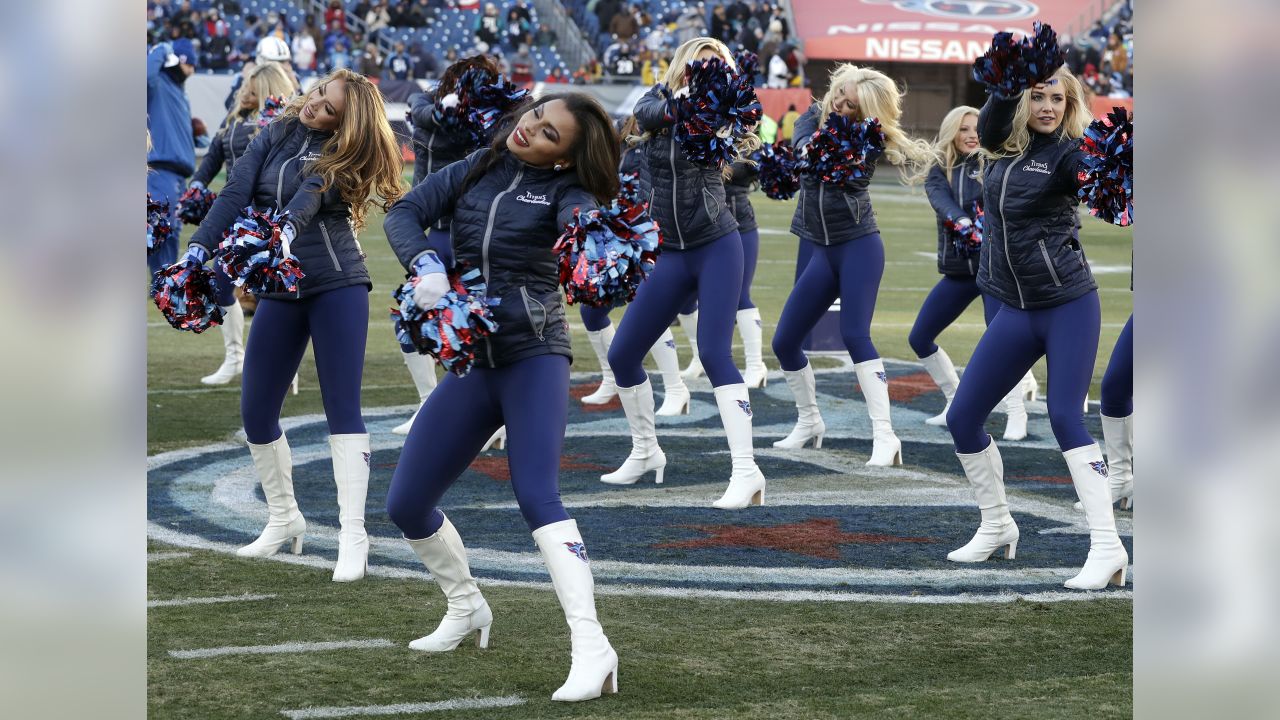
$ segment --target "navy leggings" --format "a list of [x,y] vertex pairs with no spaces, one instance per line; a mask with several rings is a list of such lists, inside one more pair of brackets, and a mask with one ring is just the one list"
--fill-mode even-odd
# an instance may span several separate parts
[[[759,252],[759,230],[753,230],[740,235],[742,239],[743,253],[743,277],[738,299],[737,310],[742,310],[756,307],[750,296],[750,292],[757,264]],[[692,296],[681,310],[680,314],[688,315],[698,310],[697,296]]]
[[[432,247],[450,247],[450,230],[441,230],[434,226],[428,232],[427,238]],[[399,321],[398,319],[393,322],[393,336],[397,337],[397,342],[400,346],[402,353],[416,353],[417,349],[410,344],[398,342],[399,332]],[[419,181],[416,176],[417,171],[415,168],[415,186]]]
[[563,355],[546,354],[528,358],[498,369],[475,368],[463,378],[448,372],[422,408],[406,440],[388,491],[387,514],[408,539],[423,539],[435,533],[443,522],[443,515],[437,508],[443,495],[477,456],[482,446],[498,428],[506,424],[508,465],[513,489],[522,514],[530,530],[570,518],[560,500],[558,481],[561,454],[567,421],[569,389],[569,359]]
[[1108,417],[1119,418],[1127,417],[1133,413],[1133,318],[1131,314],[1118,338],[1101,383],[1101,414]]
[[885,261],[883,243],[878,232],[842,244],[827,246],[812,243],[812,256],[787,300],[773,337],[772,346],[783,370],[796,371],[804,368],[808,361],[802,349],[803,340],[827,311],[837,296],[841,301],[840,323],[843,340],[854,362],[859,363],[879,358],[870,336],[871,322]]
[[736,317],[736,301],[739,296],[742,277],[743,247],[738,231],[734,230],[705,246],[685,251],[666,249],[653,271],[641,286],[625,315],[609,350],[609,362],[619,387],[633,387],[644,382],[647,376],[642,364],[643,359],[691,297],[698,300],[700,313],[697,330],[699,357],[713,387],[743,383],[742,377],[733,360],[731,347]]
[[936,338],[964,312],[975,298],[982,297],[985,321],[989,325],[999,308],[1000,302],[980,293],[974,277],[943,276],[925,299],[908,337],[909,343],[918,358],[924,358],[937,352]]
[[343,287],[299,300],[260,299],[249,332],[242,379],[241,412],[248,441],[254,444],[270,443],[282,436],[279,419],[285,396],[304,355],[309,339],[312,344],[323,404],[330,434],[358,434],[366,432],[361,413],[361,384],[369,319],[368,287],[362,284]]
[[609,316],[612,308],[608,307],[595,307],[584,305],[580,305],[580,315],[584,325],[588,331],[597,332],[603,330],[611,324]]
[[798,281],[811,259],[816,244],[800,237],[797,252],[797,256],[794,277],[794,281]]
[[979,341],[966,368],[947,416],[947,426],[952,435],[957,452],[967,454],[981,452],[990,442],[983,425],[989,414],[1020,381],[1039,358],[1047,357],[1048,383],[1047,405],[1051,428],[1063,452],[1094,443],[1084,425],[1082,405],[1089,388],[1096,358],[1101,322],[1099,296],[1095,290],[1081,297],[1061,305],[1041,310],[1019,310],[1003,304]]

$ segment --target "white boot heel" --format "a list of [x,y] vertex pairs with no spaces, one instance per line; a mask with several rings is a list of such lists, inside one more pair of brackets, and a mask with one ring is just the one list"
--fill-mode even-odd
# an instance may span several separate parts
[[743,509],[753,505],[762,505],[766,479],[755,463],[752,438],[752,412],[745,383],[715,387],[714,393],[729,447],[732,464],[732,471],[728,486],[722,496],[712,503],[713,507],[724,509]]
[[269,517],[267,524],[258,538],[250,544],[237,549],[236,554],[241,557],[268,557],[276,554],[286,542],[291,543],[292,554],[300,554],[302,549],[302,538],[306,529],[306,522],[298,508],[293,492],[291,453],[286,437],[282,434],[277,440],[266,444],[248,443],[256,473],[262,486],[268,509]]
[[940,347],[934,353],[921,359],[921,363],[944,396],[945,404],[943,413],[925,420],[926,425],[946,427],[946,416],[958,387],[959,379],[953,363],[944,349]]
[[1090,546],[1085,564],[1077,575],[1064,583],[1065,588],[1095,590],[1106,588],[1108,584],[1124,585],[1129,558],[1116,530],[1107,468],[1100,447],[1096,444],[1073,449],[1063,453],[1075,487],[1083,507],[1090,532]]
[[473,632],[477,633],[477,646],[482,649],[488,648],[492,613],[470,572],[465,549],[458,533],[446,516],[437,532],[427,538],[407,541],[429,571],[446,597],[447,605],[446,614],[433,633],[413,641],[408,645],[412,649],[425,652],[446,652],[454,649]]
[[873,447],[871,455],[865,465],[872,467],[887,467],[903,465],[903,457],[901,441],[894,435],[878,436],[873,438]]
[[1009,511],[1003,481],[1004,470],[1001,456],[993,439],[989,444],[982,452],[967,454],[957,453],[978,505],[982,518],[980,525],[972,539],[964,546],[948,554],[947,559],[952,562],[973,563],[986,561],[1003,547],[1006,559],[1014,560],[1020,532]]
[[504,450],[506,445],[506,431],[505,426],[502,426],[488,439],[481,449],[481,453],[491,449]]
[[657,484],[661,484],[667,459],[658,445],[656,438],[654,400],[650,381],[647,377],[640,385],[617,389],[629,424],[633,446],[630,454],[618,470],[601,476],[601,482],[616,485],[628,485],[636,483],[646,472],[655,471]]
[[744,509],[753,505],[758,506],[763,506],[766,481],[762,473],[757,469],[753,474],[743,477],[735,476],[730,478],[729,484],[721,498],[713,502],[713,507],[721,509]]
[[791,433],[786,437],[773,443],[774,448],[787,449],[801,449],[810,439],[814,439],[814,448],[819,449],[826,428],[818,407],[816,396],[816,381],[811,364],[795,371],[783,371],[785,381],[792,392],[797,411],[797,421]]
[[1021,383],[1021,393],[1026,402],[1033,402],[1037,401],[1040,386],[1033,373],[1029,369]]

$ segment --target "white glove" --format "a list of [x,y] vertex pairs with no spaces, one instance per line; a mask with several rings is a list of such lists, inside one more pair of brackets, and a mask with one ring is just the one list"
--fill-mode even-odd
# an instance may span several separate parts
[[960,217],[955,221],[956,225],[960,228],[966,228],[973,225],[973,221],[967,217]]
[[690,89],[687,84],[673,92],[673,97],[678,98],[683,98],[688,97],[690,93]]
[[414,287],[413,296],[415,303],[420,310],[428,310],[433,308],[437,303],[450,289],[446,274],[442,272],[434,272],[420,276]]
[[203,182],[197,181],[190,181],[188,188],[196,188],[203,191],[206,187]]
[[440,106],[444,109],[450,109],[457,106],[459,103],[459,96],[455,93],[450,93],[440,100]]

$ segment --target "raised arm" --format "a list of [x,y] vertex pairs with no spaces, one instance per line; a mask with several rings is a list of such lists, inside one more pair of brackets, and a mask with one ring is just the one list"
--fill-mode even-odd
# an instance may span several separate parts
[[566,190],[561,196],[557,204],[557,226],[562,228],[573,220],[575,210],[587,211],[598,208],[599,204],[594,196],[579,186],[575,186]]
[[818,130],[819,107],[816,103],[796,120],[793,132],[793,147],[797,154],[812,141],[813,134]]
[[654,86],[638,100],[633,110],[637,123],[642,131],[650,131],[673,125],[673,120],[667,113],[667,101],[660,91],[661,84]]
[[222,168],[225,161],[225,154],[222,140],[225,133],[233,131],[231,125],[225,125],[213,138],[209,148],[196,172],[190,181],[190,185],[207,186]]
[[982,108],[979,117],[977,130],[982,147],[991,152],[999,152],[1000,148],[1012,133],[1012,123],[1019,101],[1019,97],[1004,99],[992,93]]
[[426,236],[427,229],[440,218],[451,214],[461,191],[463,182],[473,166],[487,150],[479,150],[462,160],[451,164],[440,171],[430,175],[394,204],[388,212],[384,221],[384,231],[392,248],[403,267],[410,269],[418,257],[428,252],[435,252],[446,266],[452,266],[452,248],[446,243],[429,243]]
[[243,208],[251,204],[260,169],[272,146],[272,138],[281,128],[282,124],[276,124],[259,133],[250,144],[247,150],[237,161],[235,169],[191,239],[191,243],[200,244],[212,254],[222,239],[223,233],[231,226]]
[[935,163],[928,173],[924,184],[927,197],[936,214],[941,218],[947,220],[955,220],[961,217],[968,217],[968,212],[964,210],[956,200],[953,189],[947,177],[947,173],[943,170],[941,166]]

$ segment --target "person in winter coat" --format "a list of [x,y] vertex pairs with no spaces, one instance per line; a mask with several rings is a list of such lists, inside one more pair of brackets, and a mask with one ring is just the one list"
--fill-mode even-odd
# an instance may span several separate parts
[[[752,445],[752,417],[747,387],[734,363],[731,348],[735,312],[741,288],[743,252],[735,218],[726,205],[723,169],[689,162],[671,133],[673,124],[663,92],[664,87],[676,94],[687,94],[686,64],[715,57],[736,68],[729,50],[721,41],[703,36],[679,46],[662,81],[636,102],[635,111],[652,180],[650,211],[664,234],[662,259],[642,285],[609,350],[608,357],[630,427],[634,447],[620,469],[601,477],[602,483],[633,484],[651,470],[659,483],[667,461],[656,439],[652,388],[641,359],[670,325],[692,294],[699,301],[698,348],[703,366],[712,384],[732,458],[732,472],[726,492],[712,504],[721,509],[740,509],[763,502],[765,478],[755,463]],[[740,155],[759,147],[757,137],[750,135],[739,140]]]
[[[180,237],[181,223],[178,217],[178,201],[183,192],[186,178],[193,173],[195,166],[195,147],[190,106],[184,86],[187,78],[194,72],[197,61],[195,49],[190,40],[180,38],[172,43],[160,43],[149,49],[147,59],[147,128],[153,142],[148,154],[147,192],[153,201],[169,204],[169,224],[173,229],[172,238]],[[177,241],[169,241],[148,256],[147,263],[151,274],[174,262],[177,256]]]
[[368,540],[364,527],[364,508],[369,476],[370,441],[360,412],[360,396],[368,318],[368,295],[372,285],[355,233],[364,227],[369,204],[388,205],[401,196],[401,157],[377,87],[357,73],[339,69],[319,80],[309,93],[292,99],[279,117],[252,141],[191,241],[186,258],[205,263],[246,205],[265,212],[288,211],[280,238],[297,258],[304,274],[295,293],[261,294],[249,336],[243,376],[241,412],[249,447],[268,504],[269,520],[259,538],[236,552],[243,557],[273,556],[284,543],[291,542],[293,553],[300,553],[306,523],[294,498],[290,448],[278,422],[283,400],[309,342],[313,348],[329,432],[341,525],[334,582],[362,579],[367,565]]
[[1084,426],[1082,405],[1092,378],[1102,318],[1097,288],[1079,239],[1077,188],[1082,151],[1079,141],[1092,118],[1080,82],[1063,66],[1049,80],[1010,98],[991,95],[981,112],[977,129],[982,146],[992,157],[985,170],[983,196],[986,229],[977,280],[980,290],[1003,303],[976,347],[947,414],[947,425],[983,518],[971,542],[947,555],[955,562],[982,562],[1003,547],[1012,559],[1020,536],[1004,493],[1004,466],[997,446],[983,428],[988,414],[1042,356],[1049,366],[1047,400],[1050,423],[1083,506],[1090,530],[1090,550],[1082,571],[1064,584],[1071,589],[1100,589],[1111,583],[1123,585],[1129,557],[1117,534],[1103,453]]
[[[388,492],[387,512],[446,595],[448,610],[434,633],[409,643],[412,649],[431,652],[450,651],[475,631],[485,648],[493,616],[470,573],[460,534],[438,507],[443,494],[471,463],[493,431],[506,424],[511,484],[522,514],[547,565],[571,632],[572,662],[567,680],[551,697],[558,702],[588,700],[617,689],[617,658],[596,617],[592,576],[582,536],[560,501],[558,475],[568,410],[570,343],[553,245],[576,210],[590,210],[611,201],[617,194],[618,141],[608,114],[590,95],[548,95],[518,110],[490,146],[427,177],[389,211],[383,227],[399,262],[417,276],[413,299],[420,308],[432,308],[448,289],[447,268],[480,269],[488,298],[500,300],[493,308],[497,330],[480,341],[473,366],[466,376],[446,375],[421,411],[408,436]],[[441,217],[452,217],[450,242],[424,233]]]
[[[796,403],[799,418],[792,432],[775,446],[800,447],[811,438],[818,448],[825,429],[816,401],[816,387],[812,368],[802,349],[802,342],[838,297],[841,303],[840,321],[842,338],[851,357],[872,425],[873,447],[867,466],[885,466],[902,464],[901,443],[892,429],[888,381],[882,360],[871,339],[871,324],[885,261],[884,248],[869,194],[871,168],[866,176],[840,185],[823,183],[811,173],[803,176],[791,229],[811,255],[784,306],[772,343]],[[932,156],[927,142],[910,138],[900,127],[902,95],[893,79],[873,68],[842,64],[833,71],[828,92],[796,121],[794,143],[797,154],[806,153],[817,131],[826,125],[828,117],[835,112],[856,121],[877,117],[885,137],[883,160],[910,172],[926,164]]]
[[[925,299],[908,337],[909,344],[945,397],[947,406],[939,415],[926,420],[926,425],[946,425],[946,414],[959,382],[955,367],[946,351],[937,345],[936,339],[977,297],[982,296],[985,319],[989,324],[1000,304],[989,296],[983,296],[975,284],[980,248],[957,248],[949,226],[967,229],[974,228],[975,208],[981,201],[983,160],[977,134],[978,108],[961,106],[951,110],[944,118],[934,148],[934,162],[911,179],[915,183],[923,180],[928,198],[937,218],[938,246],[937,256],[938,270],[942,277]],[[1025,381],[1004,400],[1008,417],[1004,440],[1020,440],[1026,437],[1027,416],[1023,398]]]
[[[267,99],[274,96],[285,100],[294,94],[293,80],[274,62],[255,67],[239,91],[236,109],[227,115],[196,172],[189,183],[189,187],[204,190],[224,166],[229,180],[237,159],[245,154],[251,142],[260,131],[259,116]],[[218,267],[213,275],[217,302],[223,312],[223,322],[220,328],[224,343],[224,360],[215,372],[201,378],[201,383],[208,385],[225,385],[241,374],[244,355],[244,313],[236,299],[231,279]]]

